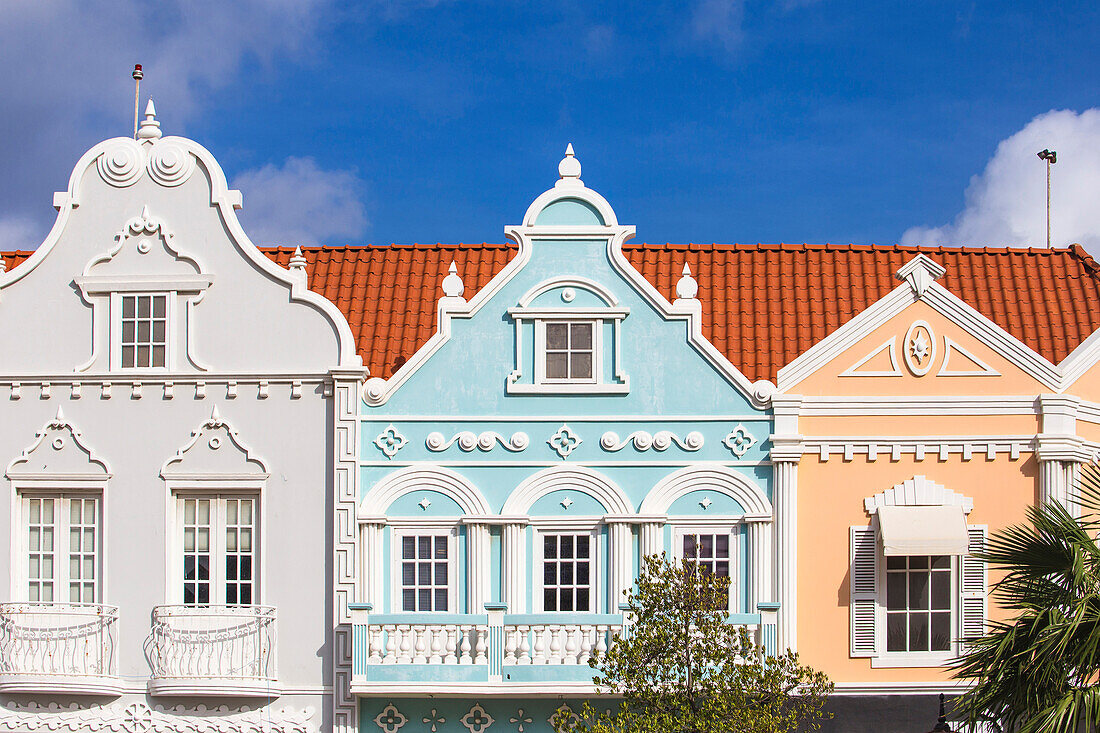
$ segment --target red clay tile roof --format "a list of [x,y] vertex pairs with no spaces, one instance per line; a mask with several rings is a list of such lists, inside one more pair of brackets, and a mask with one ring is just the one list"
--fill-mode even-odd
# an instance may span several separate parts
[[[1100,326],[1100,267],[1079,245],[1064,249],[959,248],[839,245],[662,245],[630,244],[623,248],[628,259],[665,297],[674,298],[674,286],[686,261],[699,283],[704,335],[751,379],[775,379],[777,370],[899,285],[893,274],[919,252],[927,255],[948,269],[939,283],[1046,358],[1057,364]],[[331,299],[347,316],[371,375],[388,377],[434,334],[440,284],[452,259],[456,261],[468,300],[509,262],[517,250],[507,244],[303,247],[311,289]],[[293,248],[264,248],[273,261],[287,267]],[[31,253],[2,253],[10,270]]]

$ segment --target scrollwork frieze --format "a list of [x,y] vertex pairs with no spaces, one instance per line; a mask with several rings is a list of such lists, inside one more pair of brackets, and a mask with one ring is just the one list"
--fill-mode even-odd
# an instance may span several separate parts
[[426,441],[426,447],[433,452],[443,452],[456,443],[463,452],[470,452],[477,449],[485,453],[492,450],[498,445],[511,452],[520,452],[527,448],[530,442],[527,434],[523,432],[515,432],[508,438],[494,431],[484,431],[479,434],[469,431],[460,431],[448,439],[441,432],[433,432],[428,435]]
[[614,431],[607,431],[601,436],[600,445],[605,451],[614,452],[621,450],[631,443],[636,451],[646,451],[650,449],[657,451],[665,451],[675,444],[685,451],[693,452],[701,449],[704,443],[704,435],[697,431],[692,431],[686,434],[682,439],[672,432],[667,430],[658,431],[652,434],[646,431],[639,430],[633,432],[623,439]]

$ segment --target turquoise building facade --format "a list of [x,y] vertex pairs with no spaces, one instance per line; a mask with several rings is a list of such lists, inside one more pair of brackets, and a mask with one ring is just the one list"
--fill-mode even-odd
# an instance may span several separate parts
[[532,203],[520,225],[505,229],[519,254],[469,301],[457,266],[439,285],[438,330],[391,378],[368,380],[363,386],[359,430],[358,575],[352,604],[351,692],[358,700],[360,730],[545,731],[554,712],[593,698],[591,655],[606,648],[629,621],[619,608],[646,554],[687,557],[731,578],[731,620],[748,625],[770,647],[776,642],[769,412],[764,409],[771,384],[752,384],[701,335],[697,284],[685,266],[671,303],[630,266],[620,250],[635,230],[619,224],[610,204],[580,180],[580,166],[570,149],[559,166],[560,180]]

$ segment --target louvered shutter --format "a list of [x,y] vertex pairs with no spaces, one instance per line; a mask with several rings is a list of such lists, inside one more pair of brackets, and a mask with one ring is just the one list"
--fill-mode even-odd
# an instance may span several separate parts
[[982,526],[968,526],[969,553],[961,559],[959,634],[962,649],[965,650],[967,640],[982,636],[985,632],[987,592],[986,564],[974,557],[974,553],[982,551],[985,546],[986,528]]
[[875,656],[877,635],[876,624],[876,591],[878,550],[876,539],[876,531],[871,527],[851,527],[850,608],[850,638],[851,642],[850,655],[854,657],[866,657]]

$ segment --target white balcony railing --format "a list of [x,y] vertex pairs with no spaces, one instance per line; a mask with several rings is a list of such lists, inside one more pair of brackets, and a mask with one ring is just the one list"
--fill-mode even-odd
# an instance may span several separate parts
[[146,642],[146,654],[153,672],[148,691],[152,694],[216,694],[240,696],[269,696],[278,694],[276,667],[276,612],[273,606],[157,606],[152,612],[152,631]]
[[80,694],[99,694],[115,692],[121,688],[117,670],[117,607],[93,604],[44,603],[1,603],[0,608],[0,690],[7,692],[66,692]]

